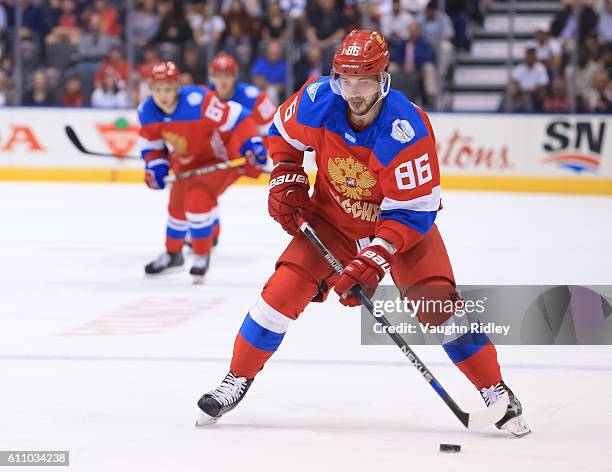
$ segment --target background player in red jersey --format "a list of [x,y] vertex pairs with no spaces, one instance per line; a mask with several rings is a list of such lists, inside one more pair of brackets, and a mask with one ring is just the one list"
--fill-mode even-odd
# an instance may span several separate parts
[[[439,169],[434,134],[427,115],[399,92],[390,88],[389,53],[385,39],[375,31],[352,31],[334,55],[332,76],[312,79],[278,109],[269,132],[270,154],[276,165],[270,177],[268,213],[294,238],[277,262],[275,271],[265,285],[260,298],[249,311],[236,338],[230,371],[219,387],[204,395],[198,402],[201,413],[198,424],[214,422],[241,401],[256,375],[280,345],[289,326],[311,301],[324,301],[332,286],[344,305],[355,306],[360,303],[350,290],[358,285],[371,295],[386,274],[390,273],[402,296],[409,299],[434,299],[442,302],[433,306],[443,307],[459,299],[452,269],[444,244],[434,221],[441,206]],[[445,340],[443,347],[452,361],[479,391],[488,406],[507,393],[510,399],[506,414],[496,425],[520,437],[530,431],[523,419],[521,404],[502,380],[495,348],[485,334],[470,331]],[[345,267],[339,277],[299,229],[294,217],[299,211],[311,224],[326,245]],[[309,195],[309,182],[302,165],[304,151],[310,148],[316,152],[317,174],[313,195]],[[434,325],[463,322],[452,313],[418,311],[419,322]]]
[[262,135],[266,134],[277,108],[266,92],[261,90],[252,84],[238,81],[239,66],[235,59],[231,56],[225,53],[219,53],[213,59],[209,68],[210,83],[209,88],[213,89],[222,101],[235,101],[251,111],[253,118],[259,126],[259,129]]
[[141,155],[145,161],[145,182],[150,188],[161,189],[165,187],[165,179],[171,167],[175,174],[242,156],[248,157],[245,167],[217,171],[213,173],[178,180],[172,185],[168,209],[169,214],[166,235],[166,251],[145,267],[146,274],[159,274],[171,267],[177,267],[184,264],[182,249],[187,231],[191,233],[192,245],[195,256],[190,272],[199,282],[208,269],[213,238],[214,223],[217,218],[217,198],[240,174],[255,178],[259,176],[266,161],[267,152],[257,132],[257,126],[249,111],[236,102],[225,103],[219,99],[213,91],[195,86],[179,87],[179,71],[173,62],[163,62],[153,69],[151,81],[152,95],[139,106]]

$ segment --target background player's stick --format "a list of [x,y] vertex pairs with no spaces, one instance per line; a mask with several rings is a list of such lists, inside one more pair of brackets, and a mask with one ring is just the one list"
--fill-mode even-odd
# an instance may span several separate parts
[[244,166],[246,162],[246,158],[239,158],[212,165],[191,170],[167,176],[163,179],[166,184],[180,180],[217,171]]
[[[392,331],[385,330],[413,365],[442,399],[465,427],[470,429],[490,426],[497,422],[505,415],[508,405],[508,399],[507,394],[491,406],[478,412],[468,413],[462,410],[437,380],[402,337]],[[301,215],[296,214],[296,220],[302,232],[329,263],[337,273],[342,273],[343,268],[341,264],[331,253],[319,238],[311,226],[305,221]],[[362,304],[382,325],[388,327],[392,325],[384,316],[375,316],[373,303],[364,293],[360,286],[355,286],[352,291],[358,297]]]
[[103,157],[114,157],[122,159],[136,159],[141,160],[141,156],[135,156],[131,155],[121,156],[113,153],[97,152],[91,151],[85,148],[81,142],[73,128],[71,126],[67,125],[65,129],[66,134],[74,146],[81,152],[88,155]]
[[[209,166],[204,167],[169,176],[164,179],[166,183],[171,183],[180,180],[217,171],[243,166],[246,162],[246,158],[238,158],[236,159]],[[65,126],[65,131],[68,137],[75,147],[82,153],[94,156],[105,157],[114,157],[122,159],[142,160],[141,157],[130,155],[122,156],[111,153],[96,152],[88,150],[84,147],[73,128],[70,125]],[[264,172],[269,173],[269,171],[265,171]]]

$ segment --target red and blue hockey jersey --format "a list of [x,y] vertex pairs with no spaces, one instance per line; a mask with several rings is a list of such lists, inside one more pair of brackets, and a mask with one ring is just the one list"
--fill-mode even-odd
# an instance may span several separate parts
[[343,98],[332,90],[328,77],[318,77],[310,80],[295,94],[279,107],[269,131],[268,145],[273,162],[292,161],[302,164],[304,150],[313,149],[316,154],[317,174],[312,201],[315,211],[334,224],[351,239],[357,240],[375,235],[391,242],[400,251],[405,251],[419,242],[432,226],[440,206],[440,175],[433,130],[426,114],[398,91],[392,89],[384,99],[379,115],[373,123],[362,131],[355,131],[350,125],[347,113],[347,105]]
[[[259,126],[264,126],[270,124],[277,109],[275,105],[270,99],[266,92],[262,91],[252,84],[241,82],[236,82],[234,87],[235,91],[233,96],[229,100],[239,103],[244,107],[251,111],[253,118]],[[208,85],[211,90],[215,90],[213,83]]]
[[181,172],[217,162],[240,157],[239,152],[240,145],[248,138],[258,135],[257,126],[248,109],[235,102],[222,102],[213,91],[197,86],[187,86],[181,88],[178,95],[178,103],[173,113],[166,115],[149,96],[138,108],[141,126],[139,140],[142,158],[146,161],[162,158],[168,159],[174,172]]

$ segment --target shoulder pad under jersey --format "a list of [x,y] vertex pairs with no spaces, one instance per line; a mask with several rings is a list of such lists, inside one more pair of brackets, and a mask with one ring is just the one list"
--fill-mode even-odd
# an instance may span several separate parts
[[376,121],[376,140],[373,149],[375,155],[385,167],[403,150],[408,148],[430,134],[426,125],[417,107],[399,91],[392,89],[385,98],[386,103],[381,110],[382,115]]

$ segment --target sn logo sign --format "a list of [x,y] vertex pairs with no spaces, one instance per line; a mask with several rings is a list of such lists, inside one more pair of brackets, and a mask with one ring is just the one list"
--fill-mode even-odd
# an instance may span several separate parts
[[343,50],[343,54],[353,56],[359,56],[361,50],[361,46],[350,45]]
[[593,121],[578,121],[574,123],[567,121],[555,121],[549,124],[546,130],[549,139],[544,143],[543,148],[548,152],[555,152],[564,151],[572,148],[577,151],[583,150],[595,154],[601,154],[605,136],[606,128],[606,122],[602,121],[597,124]]
[[542,161],[546,163],[553,163],[560,167],[575,173],[589,172],[595,174],[599,170],[601,157],[604,153],[606,126],[606,120],[584,120],[570,121],[560,120],[551,122],[546,129],[547,138],[542,146],[549,156]]

